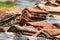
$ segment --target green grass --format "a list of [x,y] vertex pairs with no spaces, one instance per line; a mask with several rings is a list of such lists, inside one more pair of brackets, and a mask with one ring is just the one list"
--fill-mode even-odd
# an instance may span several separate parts
[[13,2],[7,3],[9,2],[0,2],[0,7],[6,6],[5,7],[9,8],[15,5],[15,3]]

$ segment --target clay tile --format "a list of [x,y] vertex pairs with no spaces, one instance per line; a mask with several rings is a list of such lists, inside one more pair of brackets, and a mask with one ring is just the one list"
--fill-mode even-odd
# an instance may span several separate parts
[[52,28],[57,29],[57,27],[52,25],[53,24],[51,24],[47,22],[27,22],[27,24],[29,24],[33,26],[39,26],[40,27],[41,26],[45,28],[43,29],[54,29]]
[[0,32],[7,32],[8,28],[9,27],[0,27]]
[[47,22],[26,22],[29,24],[35,26],[50,26],[52,25]]
[[36,30],[39,31],[36,29],[32,26],[28,26],[26,27],[30,29]]
[[26,8],[31,12],[38,12],[41,13],[39,12],[47,13],[47,11],[41,10],[39,8],[33,6]]
[[0,10],[0,11],[5,12],[9,9],[5,7],[1,7]]
[[9,11],[10,12],[16,14],[21,14],[21,11],[18,7],[14,6],[8,9]]
[[53,36],[54,35],[60,35],[60,29],[46,29],[42,30]]

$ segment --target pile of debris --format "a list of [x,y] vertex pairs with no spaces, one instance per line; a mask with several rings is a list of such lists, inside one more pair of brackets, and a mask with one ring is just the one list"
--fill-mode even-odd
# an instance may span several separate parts
[[[53,11],[53,9],[49,10],[51,9],[48,9],[48,7],[52,7],[51,5],[47,6],[47,4],[45,6],[45,3],[42,2],[44,2],[46,1],[43,1],[38,3],[34,6],[30,7],[29,7],[22,10],[22,12],[15,6],[11,8],[6,9],[5,7],[1,8],[0,10],[2,10],[0,13],[0,27],[1,25],[0,30],[2,32],[11,32],[24,35],[31,36],[39,37],[48,38],[60,38],[60,31],[59,33],[60,29],[60,23],[54,23],[52,24],[48,22],[46,22],[42,21],[47,19],[47,16],[51,16],[49,17],[54,16],[50,13],[54,12],[53,13],[57,12],[55,13],[60,13],[60,8],[59,4],[55,3],[56,4],[53,4],[58,6],[52,8],[55,8]],[[52,4],[51,1],[50,4]],[[40,4],[42,3],[44,4]],[[41,6],[43,5],[43,7]],[[46,0],[47,3],[49,2],[47,2]],[[58,9],[58,10],[57,11],[57,9]]]
[[7,27],[13,26],[11,25],[15,24],[15,18],[21,15],[21,11],[15,6],[14,6],[10,8],[2,7],[0,9],[0,24],[1,30],[3,28],[5,32],[5,26],[7,30],[9,28]]

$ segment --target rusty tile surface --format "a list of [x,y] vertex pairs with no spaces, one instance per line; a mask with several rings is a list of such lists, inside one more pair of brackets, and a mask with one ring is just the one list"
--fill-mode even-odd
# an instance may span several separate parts
[[51,35],[58,35],[59,34],[60,36],[60,29],[45,29],[42,31],[44,31]]
[[0,32],[7,32],[8,28],[9,27],[1,27],[0,25]]
[[33,26],[40,26],[47,27],[51,27],[52,26],[53,28],[53,25],[47,22],[26,22],[29,24]]
[[46,11],[38,9],[37,7],[31,6],[32,7],[28,7],[27,9],[32,12],[39,12],[48,13]]
[[15,6],[14,6],[10,8],[9,8],[7,12],[13,13],[17,14],[15,13],[20,14],[21,14],[21,10]]
[[27,26],[27,28],[31,29],[36,30],[33,26]]
[[5,12],[9,9],[5,7],[1,7],[0,10],[0,11]]

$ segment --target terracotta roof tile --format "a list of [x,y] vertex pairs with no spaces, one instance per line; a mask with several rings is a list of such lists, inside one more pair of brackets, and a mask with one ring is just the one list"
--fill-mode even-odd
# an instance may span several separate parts
[[39,31],[36,29],[32,26],[28,26],[26,27],[30,29],[36,30]]
[[46,11],[42,10],[39,9],[39,8],[32,6],[30,7],[27,8],[27,9],[32,12],[39,12],[48,13]]
[[0,10],[0,11],[5,12],[9,9],[5,7],[1,7]]
[[8,9],[10,11],[7,11],[13,13],[17,13],[21,14],[21,10],[15,6],[12,7]]
[[27,24],[29,24],[33,26],[43,26],[45,28],[43,29],[55,28],[57,28],[51,24],[47,22],[27,22]]
[[46,29],[42,30],[45,31],[51,35],[56,35],[60,34],[60,29]]

